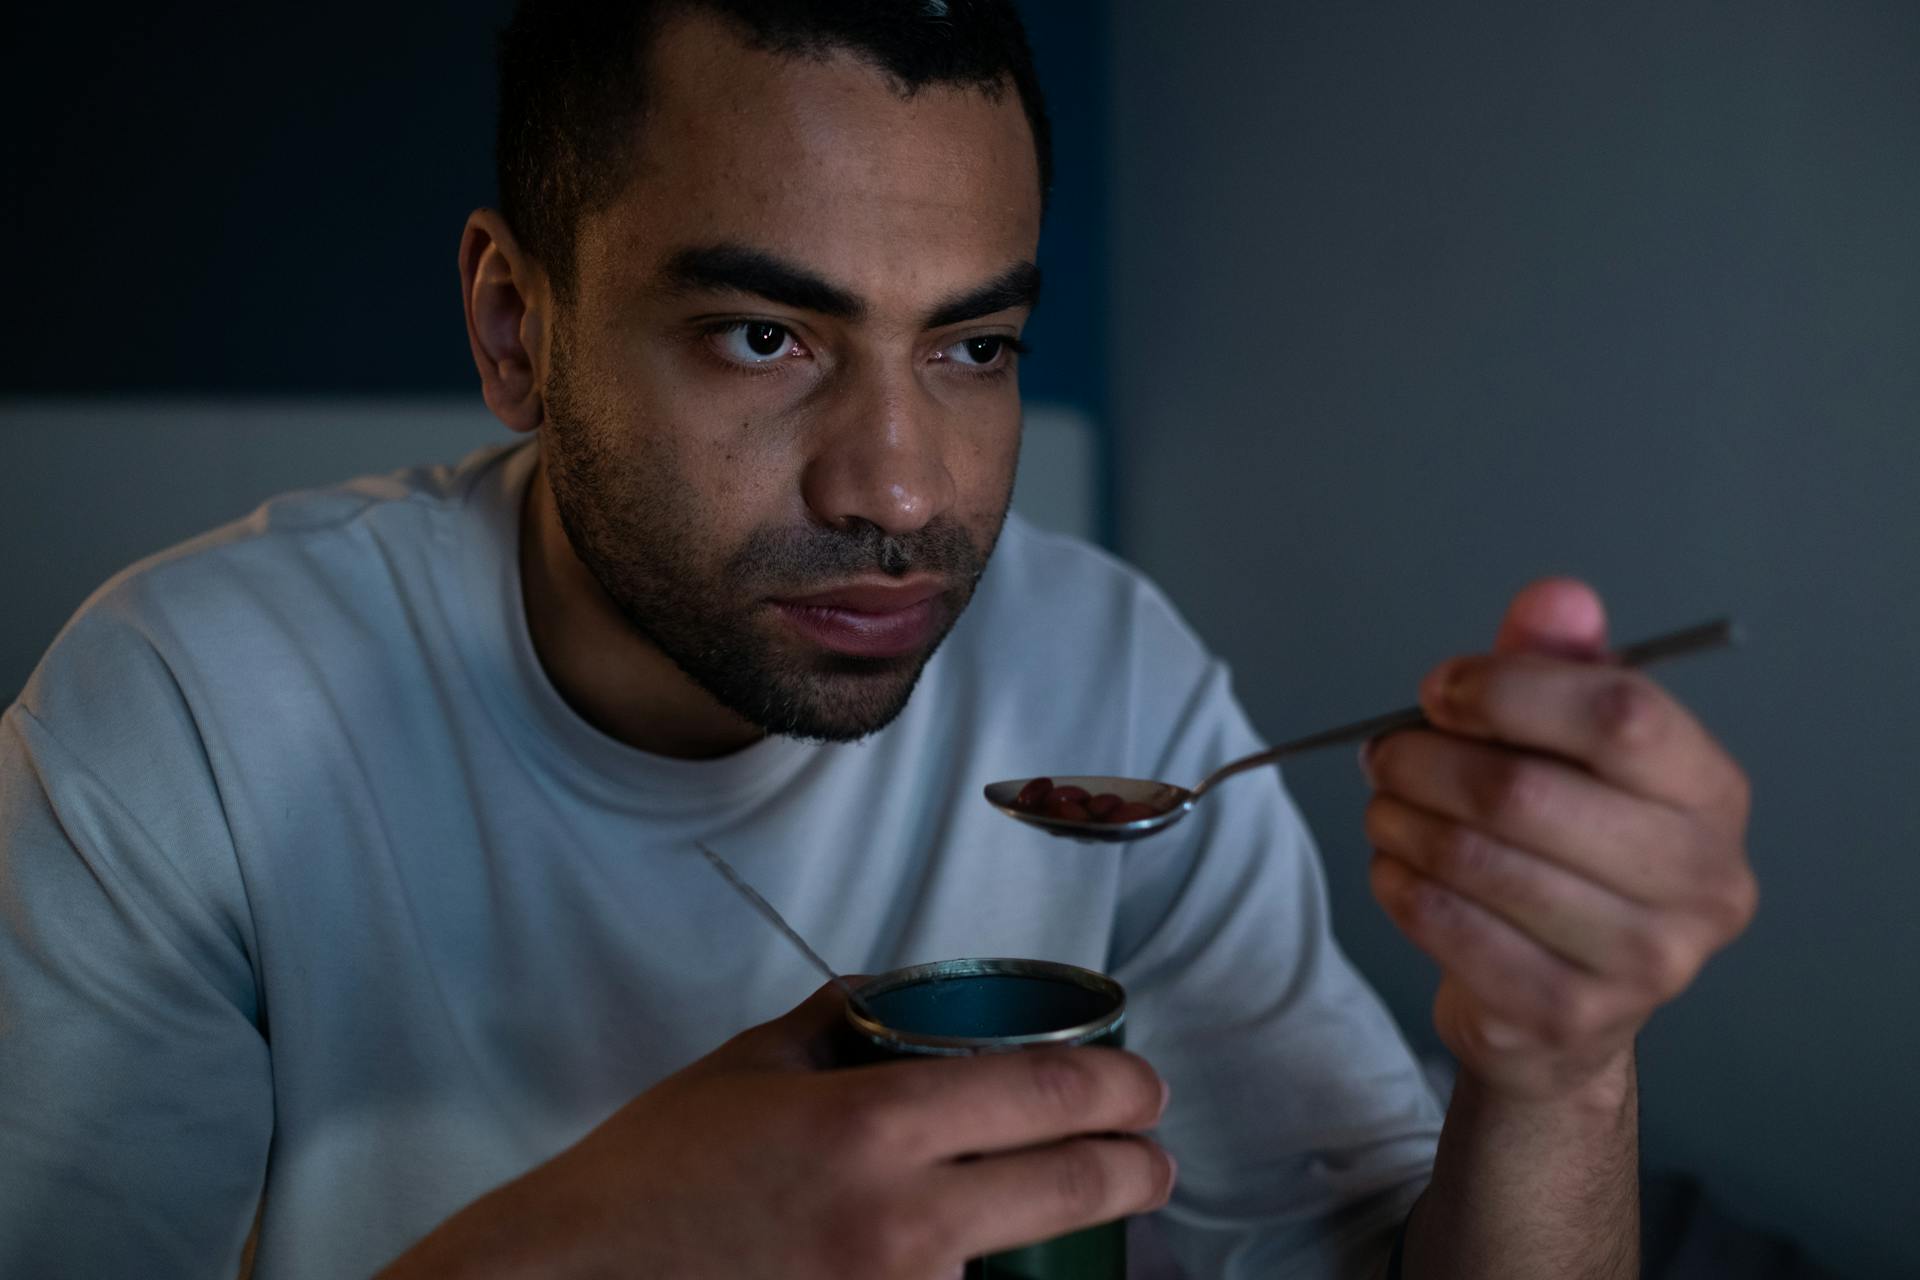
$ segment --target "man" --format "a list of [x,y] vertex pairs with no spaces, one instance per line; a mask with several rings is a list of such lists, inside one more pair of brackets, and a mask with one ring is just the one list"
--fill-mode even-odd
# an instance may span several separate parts
[[[974,1255],[1148,1210],[1193,1274],[1347,1275],[1439,1276],[1632,1275],[1636,1253],[1634,1033],[1752,914],[1742,775],[1686,713],[1646,680],[1606,667],[1600,603],[1578,583],[1540,583],[1515,599],[1490,654],[1443,664],[1421,690],[1435,730],[1394,735],[1368,752],[1376,896],[1443,972],[1434,1016],[1462,1071],[1444,1122],[1393,1026],[1331,942],[1317,858],[1278,785],[1250,779],[1168,835],[1121,850],[1064,848],[989,811],[980,782],[1062,769],[1187,778],[1257,745],[1218,668],[1154,591],[1108,558],[1005,518],[1020,427],[1016,370],[1048,165],[1044,117],[1015,20],[998,3],[525,5],[503,42],[502,209],[472,216],[459,252],[470,339],[488,406],[535,445],[284,502],[117,578],[66,629],[7,718],[0,744],[0,1203],[0,1271],[211,1275],[250,1261],[258,1275],[943,1275]],[[1077,1050],[822,1070],[840,1002],[806,975],[692,851],[714,843],[835,963],[864,971],[971,953],[1057,958],[1113,972],[1130,990],[1130,1053]]]

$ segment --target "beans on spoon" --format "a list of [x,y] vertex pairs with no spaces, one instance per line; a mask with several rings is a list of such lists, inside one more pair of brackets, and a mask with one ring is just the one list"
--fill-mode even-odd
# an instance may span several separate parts
[[1127,801],[1110,791],[1090,796],[1086,789],[1072,785],[1056,786],[1051,777],[1037,777],[1027,782],[1014,797],[1013,806],[1025,812],[1052,818],[1083,822],[1126,823],[1156,816],[1164,811],[1147,804]]

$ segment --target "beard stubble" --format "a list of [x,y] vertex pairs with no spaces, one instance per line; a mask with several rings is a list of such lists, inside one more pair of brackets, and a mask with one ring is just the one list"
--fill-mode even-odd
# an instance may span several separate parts
[[[930,658],[972,597],[1003,524],[1012,485],[1008,483],[981,546],[952,516],[941,515],[919,529],[894,535],[865,520],[840,529],[819,524],[758,527],[738,546],[717,557],[704,532],[695,490],[686,480],[680,444],[670,436],[636,437],[593,415],[576,395],[567,344],[556,332],[540,442],[561,526],[575,554],[630,625],[721,705],[769,733],[823,741],[853,741],[881,730],[901,713]],[[802,596],[875,572],[896,579],[911,573],[933,573],[948,584],[937,600],[943,619],[923,651],[894,658],[855,657],[804,646],[774,619],[770,599]]]

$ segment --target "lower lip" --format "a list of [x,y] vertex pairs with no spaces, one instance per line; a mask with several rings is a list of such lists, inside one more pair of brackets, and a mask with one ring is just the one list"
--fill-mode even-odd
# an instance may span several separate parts
[[832,607],[807,606],[775,601],[776,608],[792,625],[819,644],[842,655],[873,658],[891,658],[905,655],[922,648],[931,636],[935,620],[936,599],[930,598],[900,610],[884,613],[867,613]]

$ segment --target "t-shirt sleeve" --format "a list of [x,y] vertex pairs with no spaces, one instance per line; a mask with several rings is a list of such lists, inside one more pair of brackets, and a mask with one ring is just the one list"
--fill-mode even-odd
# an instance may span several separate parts
[[191,717],[159,658],[137,635],[84,620],[71,629],[0,724],[0,1275],[235,1275],[259,1202],[272,1124],[272,1096],[263,1011],[258,1008],[244,896],[209,769]]
[[[1110,969],[1129,991],[1128,1046],[1156,1065],[1173,1089],[1159,1137],[1180,1163],[1178,1189],[1157,1225],[1186,1272],[1193,1277],[1359,1277],[1382,1267],[1398,1225],[1429,1177],[1442,1115],[1415,1059],[1386,1009],[1339,949],[1331,933],[1323,870],[1308,831],[1273,769],[1234,779],[1167,836],[1125,846],[1122,894]],[[1154,776],[1188,780],[1263,746],[1231,694],[1225,668],[1210,662],[1194,684]]]

